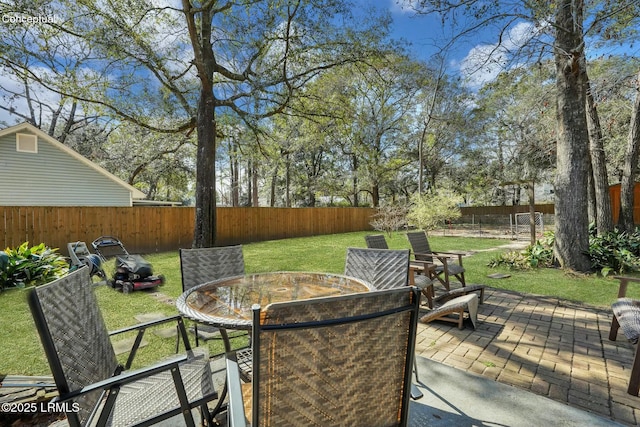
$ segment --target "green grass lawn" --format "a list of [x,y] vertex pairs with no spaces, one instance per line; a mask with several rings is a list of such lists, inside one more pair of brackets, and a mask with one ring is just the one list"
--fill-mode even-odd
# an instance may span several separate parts
[[[571,275],[557,269],[547,269],[523,271],[511,271],[507,269],[494,269],[487,267],[487,262],[501,251],[484,251],[510,242],[497,239],[430,236],[432,249],[441,251],[452,250],[475,251],[473,255],[463,259],[468,283],[481,283],[493,287],[534,294],[552,296],[604,307],[610,305],[617,295],[618,282],[614,279],[583,275]],[[247,273],[275,271],[317,271],[339,273],[343,271],[347,247],[365,247],[364,238],[368,231],[333,235],[271,241],[248,244],[243,247]],[[0,374],[25,375],[49,375],[49,369],[26,302],[28,290],[9,290],[0,294]],[[98,286],[95,291],[108,328],[112,330],[138,323],[133,316],[144,313],[157,312],[167,315],[177,314],[176,306],[154,299],[151,291],[138,291],[128,295],[124,295],[105,286]],[[166,275],[166,284],[158,289],[163,294],[175,299],[181,294],[180,266],[178,252],[170,252],[145,256],[153,265],[155,273]],[[149,343],[135,358],[142,365],[174,351],[175,339],[161,338],[152,333],[147,333],[146,338]],[[386,239],[392,249],[410,248],[406,236],[401,233],[395,233]],[[212,353],[220,352],[222,348],[220,340],[208,341]],[[486,275],[497,272],[508,273],[511,277],[504,279],[489,279]],[[243,336],[233,342],[236,347],[246,342]],[[640,289],[635,290],[629,295],[640,297]]]

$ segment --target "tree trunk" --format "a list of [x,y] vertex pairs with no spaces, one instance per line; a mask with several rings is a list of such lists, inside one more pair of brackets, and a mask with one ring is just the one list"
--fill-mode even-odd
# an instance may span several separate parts
[[216,203],[215,180],[216,130],[214,96],[210,89],[203,87],[200,96],[197,118],[197,155],[195,225],[193,248],[199,248],[210,247],[214,246],[216,237]]
[[587,199],[588,154],[589,138],[585,108],[586,104],[585,81],[585,60],[583,51],[584,41],[582,33],[583,13],[583,0],[561,0],[557,6],[556,19],[556,36],[554,46],[556,70],[557,103],[556,107],[557,131],[557,167],[555,185],[555,242],[554,253],[563,268],[584,272],[590,270],[590,263],[587,253],[589,242],[588,230]]
[[271,178],[270,199],[270,207],[274,207],[275,206],[276,194],[277,178],[278,172],[279,167],[278,169],[277,163],[272,174]]
[[426,138],[427,124],[425,123],[419,142],[418,147],[418,194],[424,194],[424,139]]
[[607,170],[601,127],[597,110],[593,97],[587,72],[585,72],[585,78],[587,102],[587,119],[589,134],[589,145],[595,202],[595,217],[598,235],[604,234],[613,230],[613,222]]
[[256,161],[252,161],[253,165],[252,170],[252,206],[255,207],[259,207],[259,203],[258,180],[258,166]]
[[[621,230],[631,233],[635,229],[633,210],[634,212],[634,197],[635,177],[638,161],[638,154],[640,147],[640,82],[636,89],[636,97],[632,113],[628,142],[625,154],[621,183],[621,210],[619,218],[619,226]],[[640,72],[638,77],[640,80]]]
[[372,198],[372,203],[373,207],[379,207],[380,197],[379,184],[375,182],[372,186],[372,192],[371,190]]
[[239,172],[239,163],[237,153],[238,153],[237,146],[235,141],[231,143],[230,161],[231,177],[231,203],[232,207],[238,207],[240,204],[240,188],[239,179],[240,181]]
[[252,206],[253,184],[253,163],[251,159],[248,159],[247,162],[246,170],[247,170],[246,176],[247,180],[247,199],[245,204],[244,202],[244,205],[250,207]]
[[597,215],[596,200],[594,178],[593,169],[590,155],[589,167],[589,171],[587,182],[587,193],[588,203],[587,207],[588,219],[589,224],[597,224]]
[[359,207],[359,199],[358,176],[357,178],[358,160],[356,155],[352,155],[352,175],[353,173],[352,182],[352,188],[353,200],[352,207]]
[[290,170],[291,166],[290,161],[290,157],[289,152],[286,153],[285,162],[285,207],[291,207],[290,188],[291,183],[290,174]]
[[517,183],[514,187],[512,197],[512,205],[516,206],[520,206],[521,196],[521,185]]

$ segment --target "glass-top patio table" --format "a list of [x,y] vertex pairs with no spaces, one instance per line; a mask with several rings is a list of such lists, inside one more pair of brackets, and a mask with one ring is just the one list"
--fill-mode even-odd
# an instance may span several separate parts
[[[252,305],[259,304],[263,307],[271,303],[367,292],[376,289],[367,282],[356,278],[338,274],[299,272],[273,272],[253,274],[222,279],[197,286],[186,291],[177,299],[176,304],[178,310],[184,317],[220,328],[226,351],[230,351],[230,343],[225,329],[250,330],[252,326]],[[418,398],[423,394],[412,384],[412,398]],[[226,395],[226,382],[222,396]],[[214,414],[219,410],[217,406]]]
[[271,303],[348,294],[366,292],[372,289],[371,285],[364,281],[355,278],[337,274],[298,272],[274,272],[253,274],[223,279],[200,285],[184,292],[176,301],[177,308],[183,316],[196,321],[227,329],[251,329],[252,309],[253,304],[259,304],[263,307]]

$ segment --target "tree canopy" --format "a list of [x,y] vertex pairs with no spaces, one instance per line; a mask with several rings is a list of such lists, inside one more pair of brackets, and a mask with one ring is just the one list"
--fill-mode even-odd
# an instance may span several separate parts
[[[606,207],[608,182],[633,183],[636,174],[635,121],[638,57],[612,47],[628,46],[638,30],[639,4],[634,1],[534,3],[518,1],[458,2],[423,0],[400,2],[418,14],[434,14],[453,27],[441,50],[427,62],[410,56],[404,44],[389,37],[390,16],[379,9],[359,10],[348,0],[253,0],[154,2],[138,0],[94,2],[0,0],[0,12],[6,16],[54,16],[37,25],[7,24],[0,53],[0,109],[17,121],[29,121],[144,191],[148,198],[179,200],[196,205],[194,246],[214,245],[217,203],[230,205],[313,206],[326,205],[381,206],[410,201],[413,194],[454,191],[468,204],[520,203],[520,188],[504,184],[529,180],[552,183],[556,207],[556,255],[567,268],[588,270],[583,254],[590,221],[596,223],[600,233],[610,228]],[[489,27],[493,28],[459,65],[463,75],[452,73],[447,49]]]

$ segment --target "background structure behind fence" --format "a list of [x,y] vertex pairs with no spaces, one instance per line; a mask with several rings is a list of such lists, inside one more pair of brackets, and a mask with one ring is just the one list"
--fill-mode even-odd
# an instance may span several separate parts
[[[434,233],[445,235],[469,235],[481,237],[495,237],[515,239],[528,239],[529,227],[529,217],[530,209],[529,205],[517,205],[513,206],[500,206],[466,207],[461,208],[462,217],[449,223],[443,228],[439,230],[434,230]],[[555,218],[553,204],[535,204],[536,217],[538,214],[544,216],[544,230],[552,230]],[[516,233],[514,225],[516,215],[524,219],[526,231],[525,233]],[[539,228],[536,234],[541,234],[543,230]]]
[[[194,224],[194,208],[190,207],[10,207],[0,206],[0,248],[15,247],[26,241],[33,245],[43,242],[48,246],[58,248],[66,256],[66,246],[68,242],[83,241],[88,245],[100,235],[111,235],[119,238],[131,253],[150,253],[174,250],[183,247],[191,247]],[[217,208],[217,245],[226,245],[285,238],[359,231],[372,229],[369,222],[375,210],[370,208]]]

